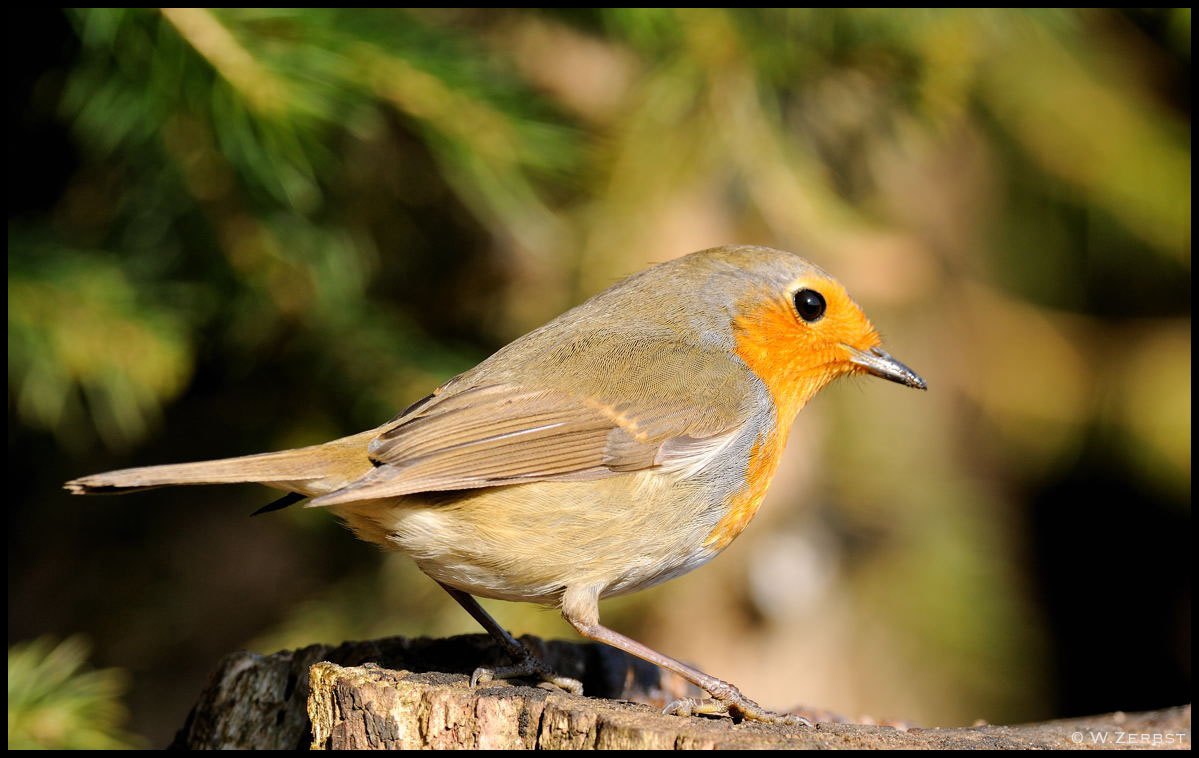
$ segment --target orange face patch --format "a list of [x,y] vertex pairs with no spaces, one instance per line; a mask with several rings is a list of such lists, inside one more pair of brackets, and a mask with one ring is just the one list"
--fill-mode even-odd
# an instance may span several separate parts
[[[775,472],[795,416],[812,397],[836,377],[857,371],[843,345],[865,350],[881,344],[877,334],[867,318],[839,284],[826,278],[814,276],[796,282],[788,291],[745,304],[739,317],[734,321],[736,353],[765,384],[774,402],[776,413],[776,427],[754,444],[748,462],[746,487],[729,502],[729,510],[709,535],[704,544],[721,551],[746,527],[757,511]],[[823,316],[811,323],[802,320],[790,298],[795,292],[806,288],[819,292],[827,304]]]
[[[735,352],[765,384],[774,400],[784,442],[793,418],[813,396],[834,378],[857,370],[843,344],[865,351],[880,344],[876,331],[861,310],[836,281],[814,276],[799,280],[787,292],[746,304],[734,323],[736,338]],[[790,299],[794,292],[811,288],[824,298],[826,306],[823,316],[811,323],[802,321]]]

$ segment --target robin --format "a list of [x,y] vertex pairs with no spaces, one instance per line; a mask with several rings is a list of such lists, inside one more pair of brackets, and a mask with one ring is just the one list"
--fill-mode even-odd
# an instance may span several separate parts
[[683,716],[702,711],[778,723],[800,723],[801,718],[768,712],[731,685],[647,647],[600,624],[598,600],[641,590],[693,570],[719,554],[753,519],[776,469],[794,419],[810,398],[839,375],[870,374],[921,390],[926,382],[882,349],[876,329],[835,279],[793,253],[752,246],[726,246],[693,253],[633,275],[503,348],[471,370],[457,375],[377,429],[299,449],[212,461],[127,469],[75,479],[64,487],[75,494],[116,492],[168,485],[256,482],[290,493],[267,510],[310,498],[307,507],[330,509],[362,539],[409,555],[507,649],[514,665],[475,671],[472,684],[498,677],[536,676],[576,693],[580,683],[555,674],[488,615],[474,596],[553,605],[579,633],[679,674],[711,695],[711,700],[676,700],[666,710]]

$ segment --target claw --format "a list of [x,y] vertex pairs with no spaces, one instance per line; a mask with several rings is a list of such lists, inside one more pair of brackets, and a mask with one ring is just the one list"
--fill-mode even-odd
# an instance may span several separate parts
[[546,682],[555,686],[562,690],[574,695],[583,696],[583,685],[579,680],[568,677],[557,676]]
[[683,698],[669,703],[663,710],[663,714],[680,716],[685,718],[694,715],[703,715],[724,716],[729,714],[729,706],[715,699]]
[[494,671],[484,667],[480,667],[475,669],[471,676],[470,683],[471,689],[476,688],[479,684],[493,681],[494,677]]
[[809,720],[794,714],[779,714],[766,710],[748,698],[741,696],[725,700],[710,698],[705,699],[687,698],[676,700],[666,706],[662,713],[684,717],[695,715],[727,716],[740,720],[751,720],[793,726],[813,726]]
[[583,689],[581,682],[575,679],[558,675],[542,662],[531,656],[517,664],[508,666],[498,666],[493,668],[479,667],[472,674],[470,684],[472,688],[497,679],[536,678],[556,689],[576,695],[582,695]]

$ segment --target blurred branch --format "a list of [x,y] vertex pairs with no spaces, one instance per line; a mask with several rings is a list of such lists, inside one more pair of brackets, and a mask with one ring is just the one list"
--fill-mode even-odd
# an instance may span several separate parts
[[279,108],[286,102],[287,96],[282,84],[256,61],[222,24],[207,10],[196,8],[160,8],[161,13],[198,52],[202,54],[226,79],[243,93],[247,100],[263,111],[269,112]]

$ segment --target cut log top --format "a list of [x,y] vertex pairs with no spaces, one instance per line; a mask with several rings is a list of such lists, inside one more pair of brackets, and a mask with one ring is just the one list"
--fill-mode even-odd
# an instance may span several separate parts
[[226,657],[171,746],[186,749],[417,749],[559,749],[717,748],[722,749],[841,748],[1023,749],[1133,747],[1190,748],[1190,705],[1142,714],[1116,714],[1027,725],[905,730],[887,726],[819,723],[812,727],[784,727],[701,717],[682,718],[660,714],[661,704],[687,692],[677,680],[660,677],[656,668],[601,645],[522,638],[560,673],[583,680],[586,697],[496,681],[471,690],[468,675],[476,666],[506,663],[485,634],[437,640],[394,638],[331,647],[320,645],[264,656],[242,651]]

